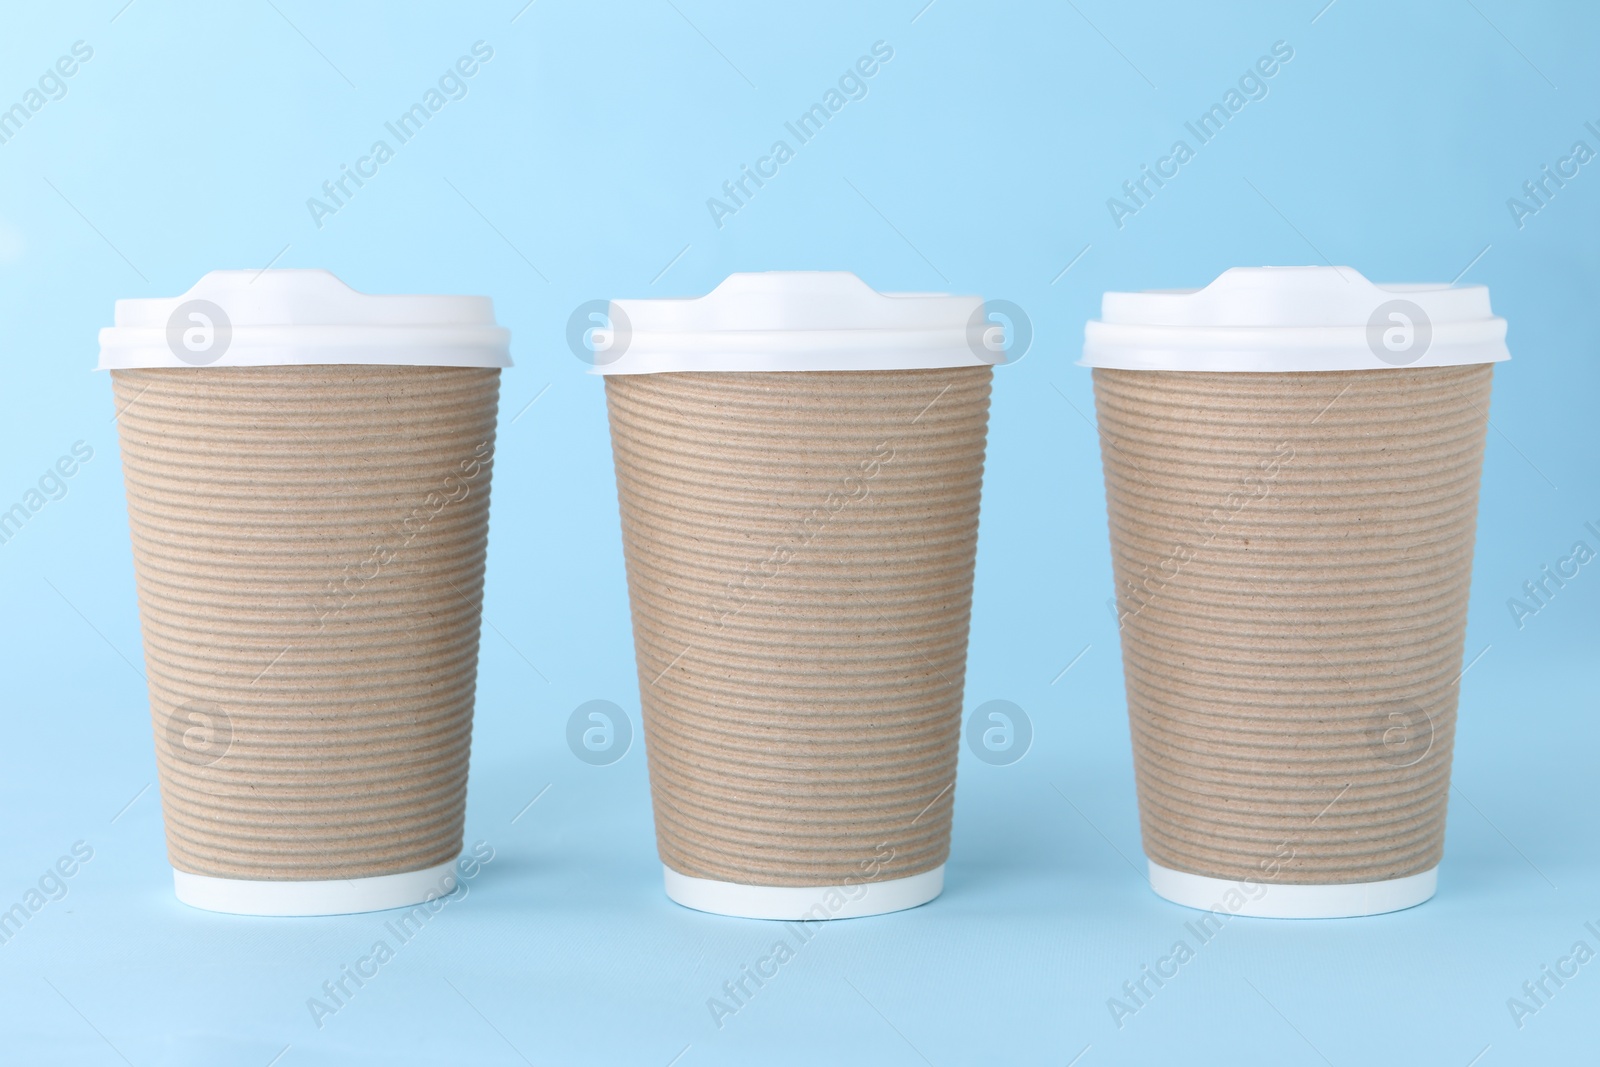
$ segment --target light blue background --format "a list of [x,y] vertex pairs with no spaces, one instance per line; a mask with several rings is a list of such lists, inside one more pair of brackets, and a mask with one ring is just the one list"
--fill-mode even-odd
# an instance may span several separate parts
[[[1,551],[0,906],[9,906],[76,840],[95,849],[69,889],[0,950],[0,1060],[66,1064],[623,1063],[1074,1063],[1495,1064],[1592,1061],[1600,1035],[1600,962],[1591,963],[1519,1031],[1505,1001],[1599,922],[1596,683],[1600,565],[1591,565],[1519,632],[1505,602],[1600,520],[1595,411],[1600,163],[1591,163],[1519,230],[1505,202],[1600,123],[1600,15],[1591,4],[1495,0],[1179,3],[806,2],[775,11],[720,0],[353,5],[98,0],[87,4],[8,4],[0,16],[0,105],[13,102],[78,39],[95,55],[0,151],[0,504],[9,505],[80,438],[96,455]],[[828,926],[741,1012],[718,1030],[704,1002],[770,945],[771,927],[677,909],[662,896],[641,744],[608,768],[580,763],[563,741],[570,710],[596,697],[639,711],[602,392],[562,340],[570,310],[597,297],[703,294],[732,270],[850,268],[880,289],[969,291],[1021,304],[1038,332],[1028,357],[996,375],[966,707],[1001,697],[1027,709],[1036,738],[1020,764],[990,767],[963,753],[947,892],[919,911]],[[1236,921],[1119,1031],[1105,1002],[1180,937],[1193,913],[1158,900],[1140,879],[1137,825],[1088,373],[1072,363],[1102,290],[1201,285],[1230,265],[1331,262],[1383,279],[1485,282],[1510,325],[1514,361],[1496,371],[1467,657],[1455,778],[1440,894],[1425,907],[1371,921]],[[176,903],[165,859],[109,380],[91,370],[115,298],[180,294],[208,269],[325,266],[366,292],[487,292],[513,334],[517,366],[504,376],[485,636],[467,830],[497,852],[474,885],[319,1031],[305,1001],[380,936],[384,915],[292,921],[218,917]],[[495,58],[321,230],[304,203],[479,39]],[[704,203],[880,39],[895,57],[745,208],[716,228]],[[1295,58],[1120,231],[1105,203],[1280,39]]]

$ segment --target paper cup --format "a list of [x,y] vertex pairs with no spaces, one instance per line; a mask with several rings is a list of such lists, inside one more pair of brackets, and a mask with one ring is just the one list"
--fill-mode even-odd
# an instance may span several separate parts
[[949,848],[991,369],[966,343],[978,299],[876,294],[850,274],[735,275],[699,301],[616,301],[611,329],[630,331],[626,351],[609,350],[604,366],[658,842],[669,897],[698,910],[769,919],[849,918],[916,906],[938,895]]
[[462,840],[499,379],[507,342],[484,298],[364,297],[321,271],[213,272],[180,299],[119,301],[116,326],[102,332],[102,365],[113,377],[168,850],[180,900],[210,910],[267,915],[331,914],[410,905],[451,891]]
[[1152,888],[1171,901],[1208,910],[1272,917],[1338,917],[1402,909],[1431,897],[1442,850],[1492,363],[1505,358],[1504,321],[1491,316],[1485,289],[1375,286],[1346,268],[1231,270],[1203,291],[1106,295],[1104,321],[1090,324],[1084,357],[1094,374],[1139,805]]

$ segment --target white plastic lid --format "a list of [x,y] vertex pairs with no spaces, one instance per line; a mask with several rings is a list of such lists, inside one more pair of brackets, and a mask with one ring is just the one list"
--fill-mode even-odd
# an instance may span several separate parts
[[988,321],[981,297],[920,293],[879,293],[851,272],[774,271],[732,274],[705,297],[679,299],[626,299],[610,301],[607,325],[587,332],[596,374],[609,375],[696,371],[820,371],[975,367],[1008,362],[1004,326]]
[[377,364],[491,368],[510,366],[509,331],[496,325],[491,298],[479,296],[371,295],[356,292],[327,270],[225,270],[208,273],[186,293],[179,297],[117,300],[113,326],[100,330],[101,353],[98,369],[337,364]]
[[1438,284],[1376,285],[1349,267],[1301,267],[1230,268],[1204,289],[1104,293],[1101,320],[1086,323],[1082,366],[1118,369],[1229,372],[1328,371],[1477,364],[1508,360],[1505,320],[1492,315],[1487,287]]

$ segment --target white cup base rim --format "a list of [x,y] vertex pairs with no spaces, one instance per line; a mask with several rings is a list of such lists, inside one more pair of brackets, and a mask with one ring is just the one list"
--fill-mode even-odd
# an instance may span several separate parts
[[453,892],[457,882],[455,870],[455,858],[420,870],[352,879],[297,881],[278,881],[239,879],[202,875],[173,869],[175,894],[180,902],[199,909],[232,914],[260,916],[311,916],[361,913],[411,906]]
[[1314,919],[1359,917],[1389,913],[1414,907],[1430,899],[1437,892],[1437,867],[1410,876],[1373,882],[1338,884],[1291,884],[1267,881],[1241,882],[1169,869],[1147,858],[1151,890],[1164,899],[1183,906],[1219,914],[1263,918]]
[[774,920],[807,920],[857,918],[910,909],[931,901],[943,891],[944,868],[943,864],[931,870],[899,879],[849,885],[806,887],[750,885],[688,876],[663,865],[666,894],[672,901],[694,910],[733,917]]

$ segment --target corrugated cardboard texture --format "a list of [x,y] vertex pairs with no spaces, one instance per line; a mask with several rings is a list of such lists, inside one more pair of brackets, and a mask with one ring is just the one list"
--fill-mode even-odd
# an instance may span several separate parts
[[811,886],[887,880],[933,869],[948,855],[991,369],[791,373],[695,373],[606,378],[659,849],[665,864],[686,875],[755,885]]
[[1483,366],[1295,374],[1211,374],[1096,370],[1094,374],[1145,851],[1165,867],[1222,878],[1301,884],[1339,884],[1402,877],[1436,866],[1442,850],[1491,369]]
[[113,371],[152,714],[171,862],[181,870],[214,876],[279,880],[350,878],[417,870],[453,858],[460,849],[477,659],[499,371],[417,367],[314,366]]

